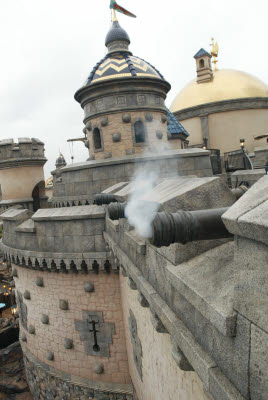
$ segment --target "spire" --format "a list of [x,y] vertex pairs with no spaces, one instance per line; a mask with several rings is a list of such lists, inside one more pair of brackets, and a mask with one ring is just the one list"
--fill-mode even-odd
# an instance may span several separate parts
[[213,61],[212,61],[214,65],[214,69],[216,72],[217,68],[217,64],[218,60],[217,61],[218,56],[219,48],[217,41],[215,44],[214,39],[215,38],[211,38],[212,42],[210,45],[211,46],[212,46],[211,54],[213,57]]
[[120,25],[117,19],[115,20],[114,20],[111,27],[106,36],[105,43],[106,46],[108,50],[108,54],[120,51],[124,51],[125,52],[131,54],[128,48],[130,43],[130,39],[128,34]]

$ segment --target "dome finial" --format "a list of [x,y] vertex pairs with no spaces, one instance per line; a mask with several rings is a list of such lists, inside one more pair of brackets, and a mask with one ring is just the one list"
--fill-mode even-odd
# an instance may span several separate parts
[[213,37],[211,38],[212,42],[210,45],[211,46],[212,46],[211,54],[213,57],[213,61],[212,61],[214,65],[214,69],[216,72],[217,68],[217,64],[218,60],[217,61],[219,48],[217,41],[215,44],[214,39]]
[[114,14],[113,18],[113,22],[118,22],[118,20],[116,14],[115,9],[113,9],[113,16]]

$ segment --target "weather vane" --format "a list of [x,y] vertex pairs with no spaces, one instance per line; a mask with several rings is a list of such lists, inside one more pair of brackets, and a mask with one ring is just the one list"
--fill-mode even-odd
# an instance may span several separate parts
[[136,18],[136,15],[133,14],[119,5],[117,4],[116,0],[110,0],[110,9],[113,9],[114,17],[114,21],[117,21],[116,12],[116,11],[124,14],[130,17]]
[[211,38],[212,42],[210,45],[211,46],[212,46],[211,54],[213,57],[213,61],[212,61],[214,65],[214,69],[216,72],[217,68],[217,65],[216,65],[218,61],[218,59],[217,61],[219,48],[217,41],[216,43],[214,43],[214,39],[213,37]]

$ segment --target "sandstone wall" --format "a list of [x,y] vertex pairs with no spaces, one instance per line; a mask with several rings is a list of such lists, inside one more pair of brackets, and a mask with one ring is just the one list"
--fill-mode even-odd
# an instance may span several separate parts
[[[120,283],[125,324],[130,373],[139,400],[206,400],[208,399],[203,390],[203,383],[195,372],[187,372],[180,370],[172,357],[172,344],[169,335],[156,332],[151,322],[151,313],[149,308],[142,308],[137,299],[137,292],[130,289],[127,283],[127,278],[120,276]],[[129,326],[131,312],[133,313],[137,323],[137,335],[142,347],[142,355],[139,359],[141,371],[141,375],[137,368],[135,358],[138,354],[135,344],[133,347],[133,340]],[[161,348],[161,354],[158,352]]]
[[[103,274],[84,276],[79,274],[75,275],[69,274],[59,274],[29,270],[16,267],[18,271],[18,278],[15,278],[17,298],[19,304],[23,301],[27,308],[27,313],[20,327],[21,335],[25,334],[27,338],[26,348],[39,360],[68,374],[102,382],[130,384],[122,314],[119,281],[118,276],[113,274]],[[96,312],[102,313],[104,323],[108,324],[106,328],[108,333],[109,324],[114,324],[114,333],[109,337],[107,332],[107,338],[112,342],[109,346],[109,357],[88,354],[91,349],[85,349],[85,342],[80,338],[84,331],[79,330],[78,322],[83,321],[83,311]],[[97,374],[94,370],[94,363],[101,363],[104,367],[104,374]],[[85,292],[85,284],[91,282],[94,286],[94,292]],[[73,344],[72,349],[65,349],[65,339],[71,339]],[[62,310],[59,303],[63,300],[68,303],[68,310]],[[43,287],[36,286],[37,278],[42,278]],[[48,360],[48,352],[54,353],[54,360]],[[25,299],[25,291],[30,292],[30,299]],[[31,327],[35,328],[35,333],[30,335]],[[45,323],[44,315],[49,320]],[[20,294],[23,299],[19,299]]]

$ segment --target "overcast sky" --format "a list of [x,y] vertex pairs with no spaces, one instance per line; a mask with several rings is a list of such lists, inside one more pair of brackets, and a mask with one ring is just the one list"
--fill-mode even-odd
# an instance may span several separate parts
[[[36,137],[45,142],[48,161],[45,167],[45,174],[48,178],[60,149],[69,164],[71,155],[67,139],[81,136],[83,127],[83,111],[73,97],[76,90],[80,88],[93,67],[106,53],[104,40],[111,23],[110,0],[0,0],[0,45],[1,51],[0,78],[0,138]],[[145,59],[158,68],[173,87],[166,101],[169,106],[176,95],[187,82],[195,77],[195,64],[193,56],[200,48],[210,49],[211,35],[219,42],[219,68],[229,68],[241,70],[251,73],[268,83],[267,26],[268,4],[267,0],[186,0],[118,0],[118,3],[137,15],[137,20],[119,14],[118,18],[122,27],[126,29],[132,42],[130,48],[133,54]],[[83,144],[79,142],[73,145],[74,162],[86,160],[88,153]]]

